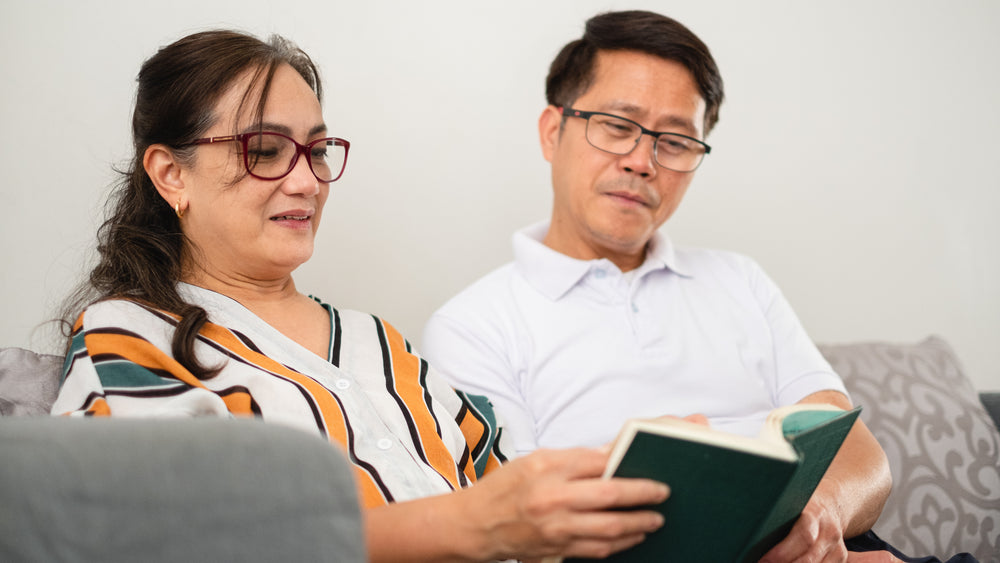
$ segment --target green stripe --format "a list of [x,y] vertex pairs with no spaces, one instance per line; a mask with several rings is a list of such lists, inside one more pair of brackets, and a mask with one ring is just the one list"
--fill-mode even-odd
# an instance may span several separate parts
[[103,388],[127,388],[160,387],[166,385],[183,385],[175,379],[162,377],[139,365],[126,360],[101,362],[95,366]]

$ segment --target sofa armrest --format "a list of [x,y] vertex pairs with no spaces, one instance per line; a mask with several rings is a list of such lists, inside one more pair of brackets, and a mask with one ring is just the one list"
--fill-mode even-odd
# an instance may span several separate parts
[[0,560],[74,561],[89,560],[145,561],[365,561],[364,541],[352,469],[334,445],[300,431],[250,420],[196,419],[81,419],[34,417],[0,418],[0,507]]

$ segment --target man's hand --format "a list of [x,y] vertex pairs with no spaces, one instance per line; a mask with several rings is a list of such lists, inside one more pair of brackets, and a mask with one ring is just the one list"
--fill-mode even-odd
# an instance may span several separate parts
[[[808,562],[842,562],[850,560],[843,539],[863,533],[875,522],[888,495],[891,484],[887,460],[883,451],[862,421],[858,420],[848,435],[843,445],[787,537],[767,553],[760,561],[778,563],[795,561]],[[852,407],[846,396],[836,391],[822,391],[806,397],[799,403],[829,403],[845,409]],[[891,558],[883,560],[891,561],[896,559],[886,552],[877,552]],[[880,561],[876,558],[858,561]]]
[[761,563],[780,563],[798,561],[808,562],[841,563],[847,560],[848,553],[844,543],[843,526],[836,510],[830,504],[830,499],[817,489],[790,532],[785,539],[773,548],[761,559]]

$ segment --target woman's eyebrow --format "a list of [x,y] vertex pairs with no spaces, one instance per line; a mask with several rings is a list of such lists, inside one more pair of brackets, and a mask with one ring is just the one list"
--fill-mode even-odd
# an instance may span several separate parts
[[[263,122],[259,124],[248,127],[241,133],[261,131],[270,131],[280,133],[291,137],[292,132],[291,128],[281,124],[267,122]],[[324,122],[314,126],[308,131],[308,135],[311,136],[327,131],[327,127]]]

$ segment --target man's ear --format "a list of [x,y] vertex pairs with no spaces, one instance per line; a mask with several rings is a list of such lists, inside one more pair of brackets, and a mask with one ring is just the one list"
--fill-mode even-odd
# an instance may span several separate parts
[[549,105],[543,110],[538,123],[539,135],[543,156],[547,161],[551,162],[560,139],[563,119],[560,109],[553,105]]
[[161,196],[171,208],[179,209],[181,213],[186,209],[188,205],[181,165],[178,158],[170,148],[161,144],[153,144],[146,149],[143,158],[143,167]]

